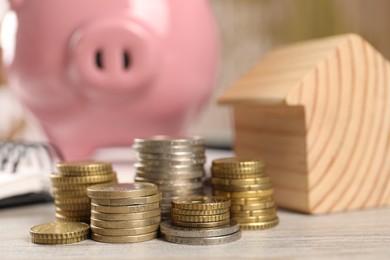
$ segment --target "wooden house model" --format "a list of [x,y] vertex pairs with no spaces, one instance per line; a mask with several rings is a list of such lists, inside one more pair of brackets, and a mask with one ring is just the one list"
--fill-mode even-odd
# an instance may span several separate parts
[[275,200],[280,207],[312,214],[318,214],[390,205],[390,64],[385,58],[360,36],[349,34],[295,44],[275,50],[267,55],[253,68],[222,94],[218,103],[232,106],[234,113],[235,135],[235,151],[238,156],[250,157],[259,156],[265,159],[267,166],[267,172],[271,177],[275,191]]

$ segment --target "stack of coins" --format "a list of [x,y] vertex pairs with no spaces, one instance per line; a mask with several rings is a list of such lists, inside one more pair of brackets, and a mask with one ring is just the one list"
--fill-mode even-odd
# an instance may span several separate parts
[[163,238],[169,242],[192,245],[211,245],[232,242],[238,240],[241,236],[241,232],[237,223],[231,220],[229,215],[230,199],[213,197],[215,198],[201,197],[194,197],[185,199],[172,202],[172,221],[166,221],[162,223],[160,227]]
[[136,181],[141,181],[154,183],[158,185],[163,197],[161,204],[162,214],[162,219],[168,219],[170,215],[171,202],[173,200],[195,195],[203,195],[203,181],[205,173],[204,169],[205,155],[204,140],[198,137],[177,139],[164,136],[158,136],[148,139],[135,139],[134,146],[139,162],[135,165],[136,169]]
[[59,162],[57,165],[58,172],[51,174],[51,179],[56,208],[56,217],[58,221],[77,222],[79,221],[89,223],[90,219],[90,200],[87,195],[87,187],[91,185],[103,183],[117,183],[116,173],[114,172],[110,163],[89,161],[87,162]]
[[30,230],[31,242],[39,244],[66,244],[79,242],[84,240],[88,238],[89,232],[89,225],[84,223],[76,222],[51,222],[53,223],[42,224],[32,227]]
[[161,212],[160,208],[161,194],[158,190],[157,186],[151,183],[124,183],[113,185],[96,185],[88,187],[88,195],[91,199],[91,219],[92,239],[96,241],[108,243],[130,243],[147,241],[156,238],[158,229],[161,219]]
[[263,160],[255,159],[226,158],[224,159],[214,160],[212,164],[212,176],[211,181],[213,188],[213,194],[216,196],[222,196],[231,199],[231,217],[238,222],[242,230],[258,230],[270,228],[276,226],[279,222],[276,212],[276,207],[273,198],[273,189],[269,178],[265,173],[265,164]]

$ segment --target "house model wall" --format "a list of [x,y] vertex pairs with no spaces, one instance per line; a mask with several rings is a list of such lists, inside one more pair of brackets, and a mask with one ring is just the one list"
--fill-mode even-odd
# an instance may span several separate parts
[[271,176],[275,190],[275,199],[280,207],[313,214],[318,214],[390,205],[390,63],[368,43],[358,35],[343,35],[291,45],[271,52],[252,69],[222,94],[218,103],[232,106],[234,111],[235,131],[235,151],[238,156],[263,157],[267,163],[267,173]]

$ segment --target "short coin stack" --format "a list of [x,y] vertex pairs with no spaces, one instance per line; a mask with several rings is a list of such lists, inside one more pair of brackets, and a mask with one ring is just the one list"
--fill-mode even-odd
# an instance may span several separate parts
[[276,212],[276,207],[273,198],[273,189],[269,178],[265,173],[265,164],[263,160],[255,159],[226,158],[224,159],[214,160],[212,164],[212,176],[211,181],[213,188],[213,195],[226,197],[231,199],[232,205],[230,209],[232,218],[238,222],[242,230],[258,230],[270,228],[276,226],[279,222]]
[[213,197],[214,198],[202,197],[191,197],[189,198],[172,202],[172,221],[166,221],[161,224],[160,228],[163,238],[169,242],[192,245],[211,245],[232,242],[238,240],[241,236],[241,232],[237,223],[231,220],[229,215],[230,199]]
[[57,164],[58,173],[51,174],[51,178],[56,208],[56,217],[58,221],[77,222],[79,221],[89,223],[90,219],[90,200],[87,195],[87,187],[91,185],[102,183],[117,183],[116,173],[114,172],[110,163],[89,161],[87,162],[61,162]]
[[96,241],[108,243],[130,243],[147,241],[156,238],[158,229],[161,219],[161,210],[160,208],[161,194],[158,190],[157,186],[151,183],[124,183],[113,185],[96,185],[88,187],[88,196],[92,199],[91,210],[91,219],[92,239]]
[[50,223],[42,224],[32,227],[30,230],[31,242],[39,244],[66,244],[79,242],[84,240],[88,238],[89,234],[89,225],[84,223],[70,222],[54,222]]
[[158,185],[163,197],[161,204],[162,214],[163,219],[168,219],[170,216],[170,209],[172,200],[195,195],[203,195],[203,186],[205,155],[204,140],[198,137],[190,138],[174,138],[163,136],[157,136],[149,139],[135,139],[133,147],[137,153],[139,161],[136,165],[136,181],[142,181],[154,183]]

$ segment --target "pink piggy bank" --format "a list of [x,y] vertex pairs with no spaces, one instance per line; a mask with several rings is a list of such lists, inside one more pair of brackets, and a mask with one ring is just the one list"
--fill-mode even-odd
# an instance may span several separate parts
[[17,0],[9,0],[10,10],[3,19],[1,40],[3,51],[3,60],[9,84],[21,101],[40,121],[50,141],[59,147],[67,159],[82,159],[89,156],[95,148],[120,145],[129,145],[135,137],[145,137],[157,134],[178,135],[183,134],[188,124],[200,110],[212,92],[218,61],[218,44],[215,24],[207,1],[202,0]]

